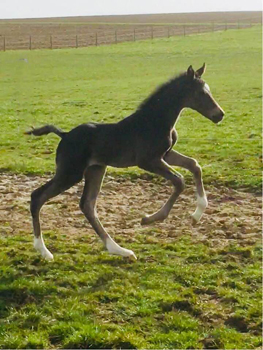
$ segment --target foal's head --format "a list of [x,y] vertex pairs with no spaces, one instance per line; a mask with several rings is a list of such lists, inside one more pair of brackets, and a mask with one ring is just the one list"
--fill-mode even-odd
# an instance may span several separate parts
[[201,78],[205,71],[206,65],[204,64],[201,68],[196,71],[190,66],[187,71],[186,75],[190,83],[190,87],[189,92],[185,100],[185,106],[197,111],[201,114],[215,123],[220,122],[223,118],[224,112],[217,102],[215,100],[212,95],[209,87]]

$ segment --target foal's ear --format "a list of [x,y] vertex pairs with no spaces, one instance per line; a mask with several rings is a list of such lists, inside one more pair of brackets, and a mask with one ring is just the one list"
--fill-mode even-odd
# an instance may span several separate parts
[[190,65],[187,71],[187,76],[188,76],[193,79],[195,74],[194,70],[192,66],[193,65]]
[[205,72],[206,68],[206,64],[204,62],[203,66],[196,71],[196,77],[201,78],[201,77]]

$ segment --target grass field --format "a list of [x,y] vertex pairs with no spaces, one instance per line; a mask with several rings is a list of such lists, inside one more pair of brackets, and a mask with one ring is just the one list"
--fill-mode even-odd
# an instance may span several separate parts
[[[227,239],[215,246],[211,240],[196,240],[190,229],[184,234],[174,237],[165,234],[160,227],[136,228],[131,238],[116,233],[117,242],[138,253],[139,261],[134,263],[111,256],[101,250],[101,244],[85,235],[68,236],[59,229],[44,231],[47,245],[55,255],[55,262],[49,263],[42,261],[33,249],[31,233],[24,229],[16,234],[8,234],[9,223],[5,222],[6,230],[1,225],[0,248],[0,348],[106,348],[255,349],[262,345],[261,278],[261,242],[245,243],[237,239]],[[59,138],[51,135],[41,138],[26,137],[22,133],[32,125],[37,126],[50,122],[66,130],[86,121],[114,122],[130,114],[136,107],[155,87],[192,64],[197,68],[205,61],[208,66],[205,77],[214,95],[226,113],[224,122],[217,126],[193,111],[185,110],[177,125],[179,140],[176,149],[198,159],[203,168],[204,181],[217,187],[221,185],[258,192],[261,188],[261,27],[254,27],[250,29],[207,34],[182,38],[174,38],[76,50],[0,52],[0,115],[2,127],[0,137],[0,165],[2,172],[40,174],[53,173],[55,150]],[[111,176],[138,177],[140,171],[133,169],[110,170]],[[226,230],[239,229],[240,222],[233,220]],[[211,228],[211,237],[216,231],[219,225],[216,220]],[[234,211],[227,211],[227,217],[234,216]],[[180,231],[180,222],[175,222]]]
[[254,349],[261,346],[261,276],[260,269],[261,249],[259,245],[252,253],[251,247],[241,247],[234,243],[225,249],[210,248],[208,244],[194,243],[190,237],[183,237],[169,244],[163,240],[145,240],[145,235],[136,234],[137,243],[130,244],[140,255],[139,262],[132,264],[101,252],[101,247],[97,245],[90,247],[83,236],[69,245],[66,237],[57,237],[55,233],[49,231],[46,236],[48,241],[52,242],[52,251],[57,253],[55,263],[44,263],[32,250],[32,243],[30,237],[10,237],[7,244],[6,238],[1,237],[1,305],[0,344],[1,348],[116,348],[151,348],[196,349],[200,348],[215,349]]

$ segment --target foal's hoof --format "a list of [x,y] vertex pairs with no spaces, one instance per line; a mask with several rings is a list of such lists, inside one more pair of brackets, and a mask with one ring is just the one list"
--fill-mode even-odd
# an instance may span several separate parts
[[120,255],[121,255],[125,258],[129,259],[130,260],[136,261],[137,259],[137,258],[134,252],[133,251],[128,249],[122,248],[123,250]]
[[34,238],[34,247],[41,255],[45,260],[49,261],[53,260],[53,255],[46,247],[42,238],[42,237],[38,238]]
[[128,260],[133,261],[137,261],[137,258],[133,251],[130,251],[132,254],[127,257]]
[[109,253],[109,254],[122,256],[128,258],[130,258],[134,260],[138,260],[137,259],[133,251],[125,248],[123,248],[120,246],[110,238],[107,238],[105,244],[107,249]]
[[46,252],[42,253],[42,257],[46,260],[48,261],[52,261],[54,257],[53,258],[53,254],[49,251],[47,250]]
[[192,214],[191,224],[194,226],[200,221],[198,220],[197,220]]
[[141,225],[146,225],[150,223],[149,216],[146,215],[146,216],[141,219]]

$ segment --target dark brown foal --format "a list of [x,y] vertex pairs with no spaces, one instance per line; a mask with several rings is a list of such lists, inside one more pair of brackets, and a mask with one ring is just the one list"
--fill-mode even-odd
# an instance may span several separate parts
[[56,160],[57,166],[56,173],[53,179],[33,192],[31,202],[31,211],[33,220],[34,236],[34,246],[41,253],[43,257],[50,260],[53,256],[46,247],[41,234],[39,219],[40,209],[47,200],[61,193],[85,178],[85,184],[83,193],[80,203],[80,208],[108,251],[112,254],[135,258],[133,251],[120,247],[109,235],[103,227],[98,218],[96,210],[96,202],[107,166],[121,167],[138,166],[145,170],[161,176],[170,181],[174,188],[172,195],[160,210],[153,214],[142,219],[142,224],[148,224],[158,220],[164,220],[169,214],[175,202],[184,188],[184,181],[182,176],[171,167],[178,166],[189,170],[194,175],[197,191],[197,207],[192,216],[195,223],[200,220],[207,205],[207,201],[203,185],[201,168],[195,159],[187,157],[177,152],[172,149],[178,139],[174,126],[182,110],[187,107],[195,110],[215,123],[220,122],[223,118],[224,112],[212,96],[209,87],[201,78],[205,70],[205,64],[195,72],[191,65],[186,72],[176,77],[159,88],[143,102],[133,114],[117,123],[113,124],[98,124],[90,123],[80,125],[69,132],[64,132],[51,125],[30,131],[26,134],[38,136],[54,132],[61,138],[57,151]]

